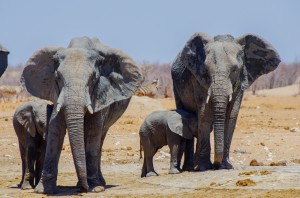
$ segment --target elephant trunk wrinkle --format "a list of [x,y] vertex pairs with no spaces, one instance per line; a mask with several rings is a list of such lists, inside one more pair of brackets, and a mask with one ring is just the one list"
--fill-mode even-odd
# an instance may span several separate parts
[[212,99],[213,103],[214,125],[214,132],[215,150],[214,165],[217,169],[221,164],[223,159],[224,145],[224,143],[225,121],[227,108],[227,100],[228,102],[227,96],[224,92],[222,96],[222,94],[217,94],[213,95]]
[[69,139],[71,148],[77,176],[83,190],[87,192],[89,188],[87,181],[86,157],[85,155],[84,134],[84,108],[77,105],[67,105],[65,108],[65,116],[68,129],[69,133]]

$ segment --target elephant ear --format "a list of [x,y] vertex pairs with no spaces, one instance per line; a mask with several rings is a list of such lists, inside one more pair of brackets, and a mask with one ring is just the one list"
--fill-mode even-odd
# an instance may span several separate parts
[[140,85],[142,81],[142,76],[138,67],[136,63],[127,55],[121,51],[111,48],[102,44],[97,39],[96,48],[99,53],[104,59],[97,63],[98,65],[100,77],[99,81],[96,85],[91,96],[93,108],[95,112],[99,111],[104,108],[116,102],[123,101],[131,98]]
[[192,139],[193,137],[191,133],[190,134],[188,126],[184,123],[184,121],[182,115],[181,115],[175,111],[172,111],[170,115],[169,117],[168,115],[168,126],[171,131],[186,139]]
[[58,51],[64,48],[60,47],[45,47],[35,52],[30,58],[27,62],[22,74],[21,82],[26,88],[29,93],[39,98],[49,100],[53,102],[57,101],[59,91],[57,86],[55,82],[55,76],[54,72],[56,68],[55,67],[55,62],[53,56]]
[[36,129],[34,120],[34,116],[33,109],[31,105],[26,105],[25,107],[20,110],[16,117],[16,118],[18,121],[26,130],[32,137],[35,137],[36,135]]
[[211,39],[207,34],[203,33],[195,33],[187,42],[181,53],[181,61],[185,67],[187,67],[195,77],[200,84],[202,85],[206,85],[208,80],[209,76],[205,76],[205,72],[204,63],[206,56],[204,48],[205,46]]
[[278,53],[274,47],[272,45],[262,38],[258,36],[249,34],[250,35],[245,35],[240,37],[236,39],[237,42],[244,47],[244,61],[246,69],[247,70],[243,72],[246,76],[248,81],[247,85],[245,85],[244,89],[248,87],[259,77],[264,74],[266,74],[276,69],[280,62],[280,57]]
[[4,73],[7,68],[8,64],[8,56],[9,52],[5,47],[0,44],[0,77],[1,77],[3,73]]

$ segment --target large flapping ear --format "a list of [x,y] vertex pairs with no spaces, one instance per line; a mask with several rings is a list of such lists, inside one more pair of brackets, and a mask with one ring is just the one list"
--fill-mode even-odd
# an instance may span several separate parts
[[100,79],[96,85],[91,96],[93,108],[96,112],[116,102],[121,101],[128,99],[133,95],[140,85],[142,81],[142,76],[138,67],[136,63],[127,55],[121,51],[116,50],[102,44],[97,39],[96,48],[103,59],[96,64],[98,64]]
[[199,82],[200,84],[205,83],[203,78],[204,68],[204,63],[206,56],[204,48],[205,46],[211,39],[207,34],[203,33],[199,32],[201,33],[196,33],[188,40],[181,53],[181,61],[185,67],[187,67],[192,73]]
[[34,120],[34,116],[33,107],[30,105],[24,105],[26,106],[21,106],[19,110],[17,109],[18,112],[17,112],[15,116],[18,121],[26,130],[32,137],[35,137],[36,135],[36,129]]
[[184,121],[182,115],[176,112],[177,111],[172,111],[169,117],[168,118],[168,126],[169,128],[172,132],[177,134],[186,139],[192,139],[193,137],[191,133],[189,131],[188,127]]
[[22,84],[26,87],[27,91],[33,95],[39,98],[49,100],[53,102],[57,101],[58,95],[58,88],[55,82],[55,62],[53,56],[59,50],[64,48],[60,47],[45,47],[35,52],[30,58],[27,62],[22,74],[21,80]]
[[249,86],[259,77],[264,74],[266,74],[276,69],[280,62],[280,57],[278,53],[274,47],[269,43],[267,41],[260,37],[255,35],[249,34],[250,35],[245,35],[238,38],[236,40],[239,44],[243,46],[244,50],[244,62],[246,67],[246,71],[243,72],[248,74],[247,75],[248,85]]

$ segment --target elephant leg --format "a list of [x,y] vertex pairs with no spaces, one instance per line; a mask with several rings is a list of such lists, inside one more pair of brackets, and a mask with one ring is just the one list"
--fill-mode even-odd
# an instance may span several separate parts
[[[156,153],[158,149],[153,146],[151,141],[150,141],[149,137],[145,136],[140,136],[144,151],[144,164],[146,168],[146,172],[145,177],[156,176],[158,176],[159,175],[155,172],[153,164],[153,158]],[[142,173],[142,177],[144,176]]]
[[180,167],[181,167],[181,163],[182,157],[186,147],[186,140],[184,139],[182,139],[181,142],[178,153],[177,160],[177,166],[179,170],[181,170]]
[[229,119],[228,124],[227,130],[225,132],[224,151],[222,163],[220,167],[220,169],[233,169],[233,167],[231,163],[230,164],[229,155],[230,147],[233,135],[233,134],[235,127],[237,119],[236,118],[234,119]]
[[176,174],[180,173],[180,172],[178,165],[178,155],[179,151],[180,139],[179,142],[175,142],[173,141],[168,143],[170,150],[171,157],[170,158],[170,165],[169,174]]
[[100,163],[101,150],[102,146],[102,137],[103,131],[99,131],[100,126],[96,128],[92,127],[93,128],[87,128],[85,132],[85,148],[86,154],[87,174],[88,184],[91,192],[100,192],[105,190],[104,188],[105,184],[99,179]]
[[144,157],[142,169],[141,173],[141,177],[146,177],[147,171],[146,158]]
[[61,152],[66,131],[66,127],[65,120],[61,110],[58,114],[56,111],[53,111],[51,119],[49,123],[48,133],[47,138],[47,143],[45,157],[43,165],[42,175],[40,181],[36,187],[35,188],[35,192],[37,193],[52,194],[57,192],[57,188],[56,184],[58,171],[58,163]]
[[20,155],[22,163],[22,175],[21,180],[18,186],[19,187],[21,187],[23,183],[25,178],[26,164],[26,150],[19,141],[19,145]]
[[210,158],[211,147],[210,144],[210,133],[212,130],[212,122],[201,122],[201,121],[197,123],[200,123],[198,127],[199,130],[197,140],[196,150],[195,163],[194,170],[197,171],[203,171],[207,170],[212,169],[212,164]]
[[102,149],[105,137],[106,137],[107,131],[103,134],[105,135],[102,135],[100,147],[100,154],[98,166],[98,171],[99,179],[100,183],[104,185],[105,187],[106,183],[106,182],[103,176],[101,169],[101,163],[102,153]]
[[230,148],[237,120],[241,102],[243,97],[243,91],[241,91],[237,94],[236,98],[233,103],[229,108],[227,116],[225,125],[224,144],[224,150],[222,163],[220,167],[220,169],[233,169],[233,167],[231,163],[230,164],[229,156]]
[[40,150],[37,155],[36,165],[35,166],[35,185],[37,185],[38,184],[41,177],[43,165],[45,156],[46,148],[46,142],[45,140],[41,140],[40,142],[41,146],[40,145]]
[[192,171],[194,166],[194,139],[195,138],[186,140],[184,152],[184,158],[183,171]]
[[28,134],[26,138],[26,144],[25,163],[25,173],[24,180],[21,186],[21,188],[22,190],[27,189],[31,189],[34,187],[34,183],[35,171],[34,169],[36,158],[37,149],[35,143],[35,138],[31,137],[32,136]]

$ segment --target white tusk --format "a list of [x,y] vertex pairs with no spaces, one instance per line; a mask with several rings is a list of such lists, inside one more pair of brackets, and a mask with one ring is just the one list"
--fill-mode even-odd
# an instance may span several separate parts
[[58,103],[56,109],[57,112],[59,112],[62,106],[62,105]]
[[232,98],[232,94],[230,94],[229,97],[229,102],[231,102]]
[[93,110],[90,104],[89,106],[88,104],[87,108],[89,113],[92,114],[93,114]]
[[206,103],[208,103],[210,99],[210,95],[208,95],[206,101]]

